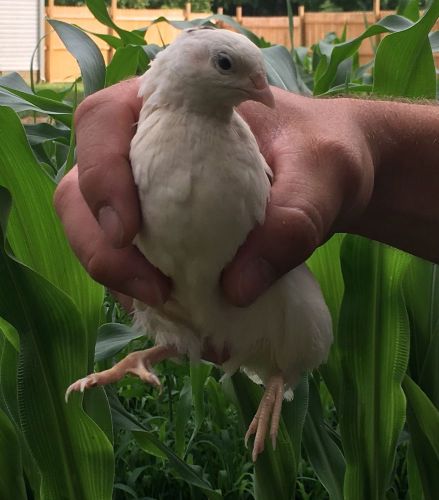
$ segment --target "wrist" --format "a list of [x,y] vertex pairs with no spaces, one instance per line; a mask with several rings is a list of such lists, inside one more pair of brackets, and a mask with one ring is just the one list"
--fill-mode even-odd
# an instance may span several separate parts
[[366,210],[349,231],[392,245],[430,260],[437,261],[439,257],[439,245],[434,242],[434,234],[439,230],[439,209],[437,201],[439,197],[439,170],[437,166],[439,155],[439,107],[435,105],[387,101],[361,100],[354,108],[373,159],[374,177],[373,191]]

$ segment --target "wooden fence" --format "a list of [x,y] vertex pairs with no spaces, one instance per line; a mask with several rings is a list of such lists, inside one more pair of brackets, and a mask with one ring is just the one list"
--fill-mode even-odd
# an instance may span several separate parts
[[[305,12],[304,7],[299,7],[299,15],[294,17],[293,41],[295,46],[309,46],[319,41],[330,31],[341,35],[346,25],[348,39],[358,37],[367,26],[374,23],[380,18],[391,13],[377,9],[373,12]],[[74,59],[67,51],[61,41],[47,22],[46,25],[45,68],[45,79],[50,82],[72,81],[79,76],[79,69]],[[208,14],[192,13],[189,2],[184,9],[168,9],[164,10],[146,9],[116,9],[116,1],[113,1],[109,13],[114,22],[123,29],[131,30],[148,26],[157,18],[163,16],[170,20],[188,20],[207,16]],[[290,46],[288,17],[242,17],[242,9],[237,7],[235,19],[242,25],[270,42]],[[54,6],[53,0],[48,0],[47,17],[78,25],[92,33],[113,34],[113,30],[106,27],[97,21],[86,7],[74,7]],[[175,38],[179,31],[164,21],[150,27],[146,34],[147,43],[168,44]],[[360,48],[360,62],[365,63],[373,57],[373,44],[377,42],[376,38],[365,39]],[[106,62],[111,59],[112,52],[109,46],[99,38],[93,37],[100,49]]]

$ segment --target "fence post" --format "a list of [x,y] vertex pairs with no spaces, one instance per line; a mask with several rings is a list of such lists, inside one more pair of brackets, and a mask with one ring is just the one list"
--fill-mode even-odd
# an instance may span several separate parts
[[[109,14],[111,19],[114,23],[116,23],[117,13],[117,0],[111,0],[110,10]],[[114,54],[115,50],[113,47],[109,46],[109,49],[106,50],[106,63],[108,64],[111,60]],[[108,34],[111,35],[115,35],[115,32],[113,28],[109,27],[108,30]]]
[[373,0],[373,9],[375,20],[375,22],[379,21],[381,17],[381,9],[380,0]]
[[306,46],[306,38],[305,15],[305,6],[303,5],[299,5],[298,7],[299,29],[299,42],[301,46]]
[[[218,15],[222,15],[224,14],[224,10],[223,7],[218,7],[217,9],[217,13]],[[216,25],[219,27],[217,28],[222,28],[224,27],[224,23],[221,21],[217,20],[216,23]]]
[[190,20],[191,10],[191,3],[186,1],[183,14],[186,21]]
[[[45,44],[46,48],[45,61],[45,77],[47,82],[51,82],[51,63],[53,59],[52,54],[53,50],[52,41],[52,36],[53,30],[50,25],[49,26],[46,20],[45,25],[46,37]],[[53,17],[54,0],[49,0],[46,9],[46,14],[49,19]]]
[[242,24],[243,21],[242,16],[242,6],[236,6],[236,19],[238,23]]

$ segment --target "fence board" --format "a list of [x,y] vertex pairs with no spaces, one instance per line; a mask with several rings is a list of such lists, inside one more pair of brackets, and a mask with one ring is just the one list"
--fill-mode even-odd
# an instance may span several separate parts
[[[354,38],[360,35],[368,25],[373,24],[376,18],[373,12],[302,12],[302,16],[294,16],[293,42],[295,46],[303,45],[310,46],[320,40],[329,32],[335,32],[339,37],[346,25],[348,39]],[[75,60],[66,50],[56,34],[52,32],[52,28],[46,22],[46,77],[48,81],[54,82],[71,81],[79,76],[79,70]],[[152,21],[162,16],[170,20],[179,20],[199,18],[209,14],[192,13],[179,9],[114,9],[113,16],[115,23],[123,29],[130,30],[143,28],[150,25]],[[289,25],[287,17],[242,17],[241,21],[243,26],[272,43],[284,45],[290,47]],[[55,6],[47,8],[48,17],[75,24],[92,32],[109,34],[111,30],[98,22],[86,7],[73,7]],[[146,42],[160,45],[170,43],[180,32],[164,21],[149,28],[146,35]],[[365,39],[360,48],[360,63],[364,64],[372,59],[374,51],[375,38]],[[110,48],[100,39],[93,37],[100,49],[106,62],[110,61],[111,55]],[[381,11],[381,18],[393,12],[387,11]],[[439,63],[439,54],[435,54],[436,62]],[[439,29],[439,21],[434,28]]]

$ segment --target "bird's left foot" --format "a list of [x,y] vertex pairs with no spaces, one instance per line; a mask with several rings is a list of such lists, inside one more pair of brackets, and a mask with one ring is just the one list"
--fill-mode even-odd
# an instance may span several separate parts
[[248,439],[251,435],[255,434],[252,457],[254,463],[258,456],[264,449],[264,443],[271,416],[270,435],[272,441],[273,449],[275,449],[283,398],[284,392],[284,381],[282,375],[276,375],[271,377],[266,385],[265,391],[260,403],[257,411],[245,435],[245,445],[247,446]]
[[111,368],[100,372],[91,374],[83,378],[78,380],[69,386],[65,394],[66,403],[71,392],[82,392],[86,389],[111,383],[118,381],[125,375],[129,373],[136,375],[143,381],[161,389],[161,384],[156,375],[152,372],[151,367],[155,364],[164,359],[178,355],[178,350],[172,345],[167,346],[157,346],[141,351],[132,352]]

